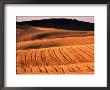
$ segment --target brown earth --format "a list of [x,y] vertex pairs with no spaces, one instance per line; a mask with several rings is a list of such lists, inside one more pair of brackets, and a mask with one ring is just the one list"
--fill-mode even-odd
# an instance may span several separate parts
[[33,28],[23,29],[17,29],[17,33],[16,52],[16,73],[19,74],[93,74],[94,72],[94,32],[92,31],[68,30],[57,29],[51,28],[31,27]]

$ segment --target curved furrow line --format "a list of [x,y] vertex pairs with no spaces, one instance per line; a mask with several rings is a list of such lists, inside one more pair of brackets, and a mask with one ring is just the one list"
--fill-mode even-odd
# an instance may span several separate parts
[[94,57],[93,57],[89,55],[83,51],[79,50],[81,49],[75,48],[74,50],[78,52],[76,53],[78,53],[82,56],[87,60],[91,62],[95,61],[94,60]]
[[47,74],[48,72],[48,71],[46,67],[44,67],[46,72]]
[[41,54],[41,60],[43,61],[44,65],[48,66],[48,64],[46,60],[46,58],[44,52],[46,50],[42,50],[40,54]]
[[38,66],[44,66],[45,64],[42,59],[41,52],[42,54],[41,50],[38,50],[35,56],[36,58],[35,59]]
[[41,67],[38,67],[40,71],[41,72],[43,71],[39,68]]
[[54,69],[58,74],[58,71],[55,67]]
[[38,67],[37,56],[36,55],[37,51],[35,53],[35,65],[37,65]]
[[49,65],[53,65],[54,59],[51,57],[48,49],[46,49],[45,52],[45,59],[48,64]]
[[79,63],[79,60],[77,59],[79,59],[75,54],[74,52],[70,52],[72,51],[68,49],[70,48],[65,47],[67,48],[63,48],[63,51],[71,58],[74,63]]
[[76,68],[80,71],[82,71],[77,65]]
[[22,56],[20,55],[16,57],[16,64],[23,64],[22,60]]
[[59,51],[66,61],[70,64],[72,63],[65,57],[65,56],[61,51],[59,47]]
[[64,64],[66,64],[60,60],[55,52],[54,48],[53,50],[52,50],[54,54],[57,59],[58,63],[59,61],[61,65]]
[[22,74],[26,73],[31,74],[84,74],[93,74],[94,72],[94,56],[93,49],[89,49],[94,47],[91,45],[81,45],[79,46],[73,46],[63,47],[47,48],[37,49],[22,51],[18,51],[16,55],[16,73],[18,74]]
[[60,52],[68,62],[72,63],[74,62],[70,62],[73,60],[62,50],[64,49],[60,48],[59,49]]
[[86,66],[89,70],[93,72],[94,70],[88,66]]
[[65,73],[65,72],[62,67],[56,66],[58,67],[52,67],[55,69],[56,73],[63,74],[61,73]]
[[32,73],[32,69],[28,66],[26,66],[25,69],[26,69],[26,73]]
[[59,58],[55,57],[55,56],[52,51],[52,49],[48,49],[48,54],[49,54],[52,61],[52,63],[51,61],[52,65],[60,65],[60,64],[57,59]]
[[[86,47],[86,50],[93,55],[94,55],[94,49],[90,49],[89,47]],[[94,48],[94,47],[93,46],[93,48]],[[88,49],[89,49],[89,50],[88,51]]]
[[71,66],[69,67],[71,68],[73,72],[77,72],[77,70]]
[[22,66],[21,66],[24,71],[25,73],[26,71],[26,69]]
[[31,65],[33,63],[32,58],[32,54],[33,52],[32,51],[28,53],[27,52],[26,57],[25,64],[27,65]]
[[42,73],[47,74],[45,73],[50,74],[57,74],[55,73],[60,74],[65,74],[74,73],[78,74],[79,73],[93,73],[94,71],[95,70],[91,67],[94,66],[90,64],[86,65],[87,64],[83,65],[85,64],[78,65],[74,65],[74,63],[71,67],[71,65],[63,66],[57,66],[59,65],[55,66],[44,66],[38,67],[40,66],[35,67],[31,65],[32,66],[27,65],[29,66],[18,65],[17,68],[17,73],[24,73],[22,72],[26,73],[30,73],[31,75],[31,73],[36,74],[44,74]]
[[70,71],[68,72],[72,72],[73,71],[69,68],[66,68]]
[[37,51],[33,51],[31,54],[31,61],[32,59],[31,65],[35,66],[39,66],[38,65],[36,58],[37,58],[36,55]]
[[81,59],[82,57],[82,62],[81,60],[82,63],[86,62],[90,62],[90,61],[80,54],[78,53],[80,52],[78,52],[71,47],[73,51],[77,53],[80,57]]
[[33,72],[33,69],[30,67],[29,66],[30,72]]
[[38,65],[36,58],[36,55],[37,51],[35,51],[31,53],[31,57],[32,61],[31,65],[35,66],[39,66]]
[[66,48],[73,54],[74,53],[74,54],[77,58],[78,62],[84,63],[83,62],[83,60],[79,58],[76,54],[70,50],[68,49],[70,48]]
[[75,72],[81,72],[81,69],[79,67],[75,66],[73,67],[71,66],[72,71]]
[[75,50],[71,47],[71,49],[75,52],[81,57],[84,59],[82,59],[82,63],[85,62],[90,62],[92,61],[88,60],[90,58],[86,59],[85,57],[80,54]]
[[91,55],[94,56],[94,50],[89,49],[91,48],[85,47],[81,47],[79,46],[78,48]]
[[63,51],[63,47],[62,50],[62,51],[71,61],[69,62],[74,63],[76,63],[76,61],[75,61],[71,58],[70,58],[68,54]]
[[48,71],[46,67],[42,66],[43,67],[38,67],[41,69],[42,73],[48,73]]
[[[18,55],[16,60],[17,64],[26,65],[26,52],[22,52],[24,53],[20,55]],[[17,58],[20,56],[22,58]]]
[[22,62],[22,65],[27,65],[26,62],[26,55],[22,55],[21,58],[22,58],[20,62]]
[[77,47],[79,50],[86,54],[92,58],[94,58],[94,57],[90,55],[86,52],[85,52],[81,49]]
[[70,71],[68,72],[75,72],[77,71],[72,68],[74,67],[69,66],[66,68]]

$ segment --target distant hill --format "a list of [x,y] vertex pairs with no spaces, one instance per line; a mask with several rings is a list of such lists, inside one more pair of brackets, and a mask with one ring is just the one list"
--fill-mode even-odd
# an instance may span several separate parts
[[82,30],[87,31],[94,31],[94,23],[85,22],[76,20],[77,19],[72,20],[74,19],[59,18],[52,18],[50,19],[46,19],[38,20],[26,21],[20,22],[16,22],[16,26],[17,28],[30,27],[30,26],[41,27],[53,28],[71,30],[80,30],[84,31]]

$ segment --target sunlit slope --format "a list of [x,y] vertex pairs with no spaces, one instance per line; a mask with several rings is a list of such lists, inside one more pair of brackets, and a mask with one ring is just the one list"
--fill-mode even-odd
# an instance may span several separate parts
[[83,37],[71,37],[57,38],[47,39],[39,40],[29,41],[25,41],[17,42],[16,44],[17,48],[16,46],[17,50],[30,49],[34,49],[32,48],[36,49],[41,48],[54,47],[65,46],[78,45],[93,44],[94,42],[94,36],[87,36]]
[[17,50],[16,57],[16,64],[17,70],[16,68],[16,73],[21,74],[26,74],[24,73],[32,74],[30,73],[45,74],[61,74],[66,73],[64,74],[73,73],[77,73],[75,74],[84,73],[94,73],[94,44],[89,44],[85,45],[75,45],[67,46],[55,47],[45,48],[37,49],[21,50]]

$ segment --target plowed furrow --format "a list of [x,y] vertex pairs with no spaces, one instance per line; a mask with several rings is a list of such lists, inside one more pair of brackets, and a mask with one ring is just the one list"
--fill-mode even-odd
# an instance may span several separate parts
[[42,50],[40,54],[41,54],[41,59],[43,63],[44,61],[44,66],[48,66],[49,62],[46,62],[49,60],[46,60],[46,57],[44,52],[46,51],[44,50]]
[[86,74],[84,73],[93,74],[94,72],[94,45],[77,45],[75,46],[70,46],[58,47],[44,48],[38,49],[22,50],[17,50],[16,59],[16,73],[19,74],[81,74],[79,73]]
[[64,58],[65,58],[66,62],[71,64],[72,62],[68,59],[70,59],[67,54],[64,53],[61,49],[60,47],[59,50],[59,51]]
[[46,54],[46,60],[50,63],[48,64],[53,66],[54,65],[59,65],[59,63],[55,57],[55,56],[52,51],[53,50],[50,49],[46,50],[45,54],[46,52],[45,56]]
[[94,56],[93,58],[94,55],[90,55],[90,53],[79,48],[76,49],[78,49],[84,53],[89,56],[89,57],[94,59]]
[[45,61],[44,63],[42,59],[41,56],[42,58],[41,53],[42,53],[41,50],[38,50],[36,54],[36,62],[38,65],[39,66],[44,66],[45,65]]
[[79,50],[76,48],[75,49],[71,47],[71,49],[78,55],[75,55],[81,59],[80,63],[81,62],[82,63],[86,62],[90,62],[92,60],[84,56],[86,54],[84,53],[83,53]]
[[77,73],[76,74],[80,73],[84,74],[85,73],[93,73],[94,71],[93,67],[92,69],[93,63],[88,64],[84,63],[86,64],[82,64],[78,65],[79,64],[73,65],[74,64],[67,65],[63,66],[65,65],[57,66],[59,65],[53,66],[39,66],[41,67],[37,66],[22,66],[18,65],[17,68],[17,73],[19,73],[19,74],[23,72],[25,73],[29,73],[30,74],[31,73],[36,74],[40,73],[38,74],[54,74],[52,73],[57,74],[66,74],[71,73],[69,74],[75,73],[73,74]]
[[89,71],[94,71],[94,69],[90,68],[92,67],[86,66],[87,67]]
[[67,60],[69,62],[72,64],[77,63],[65,52],[64,52],[63,48],[60,48],[60,50]]
[[56,54],[54,49],[52,49],[52,55],[55,56],[56,60],[59,65],[62,65],[63,64],[58,57],[57,54]]
[[78,48],[74,49],[83,57],[90,62],[93,62],[94,58],[95,57],[91,56],[85,52]]
[[69,51],[76,56],[79,63],[90,62],[86,59],[81,55],[77,52],[71,47],[67,49],[69,50]]
[[72,61],[73,59],[75,63],[80,63],[80,58],[77,57],[75,53],[70,50],[70,48],[66,48],[62,50],[65,50],[66,53],[70,53],[67,55],[72,58]]
[[57,57],[60,62],[61,60],[61,64],[64,65],[69,64],[69,62],[67,62],[67,61],[60,51],[59,52],[59,48],[55,48],[54,51],[56,55],[56,57]]
[[85,47],[78,47],[79,49],[85,52],[91,56],[95,57],[94,56],[94,50],[89,49],[91,48]]
[[31,65],[33,63],[32,58],[32,52],[30,52],[26,54],[26,60],[25,64],[27,65]]

